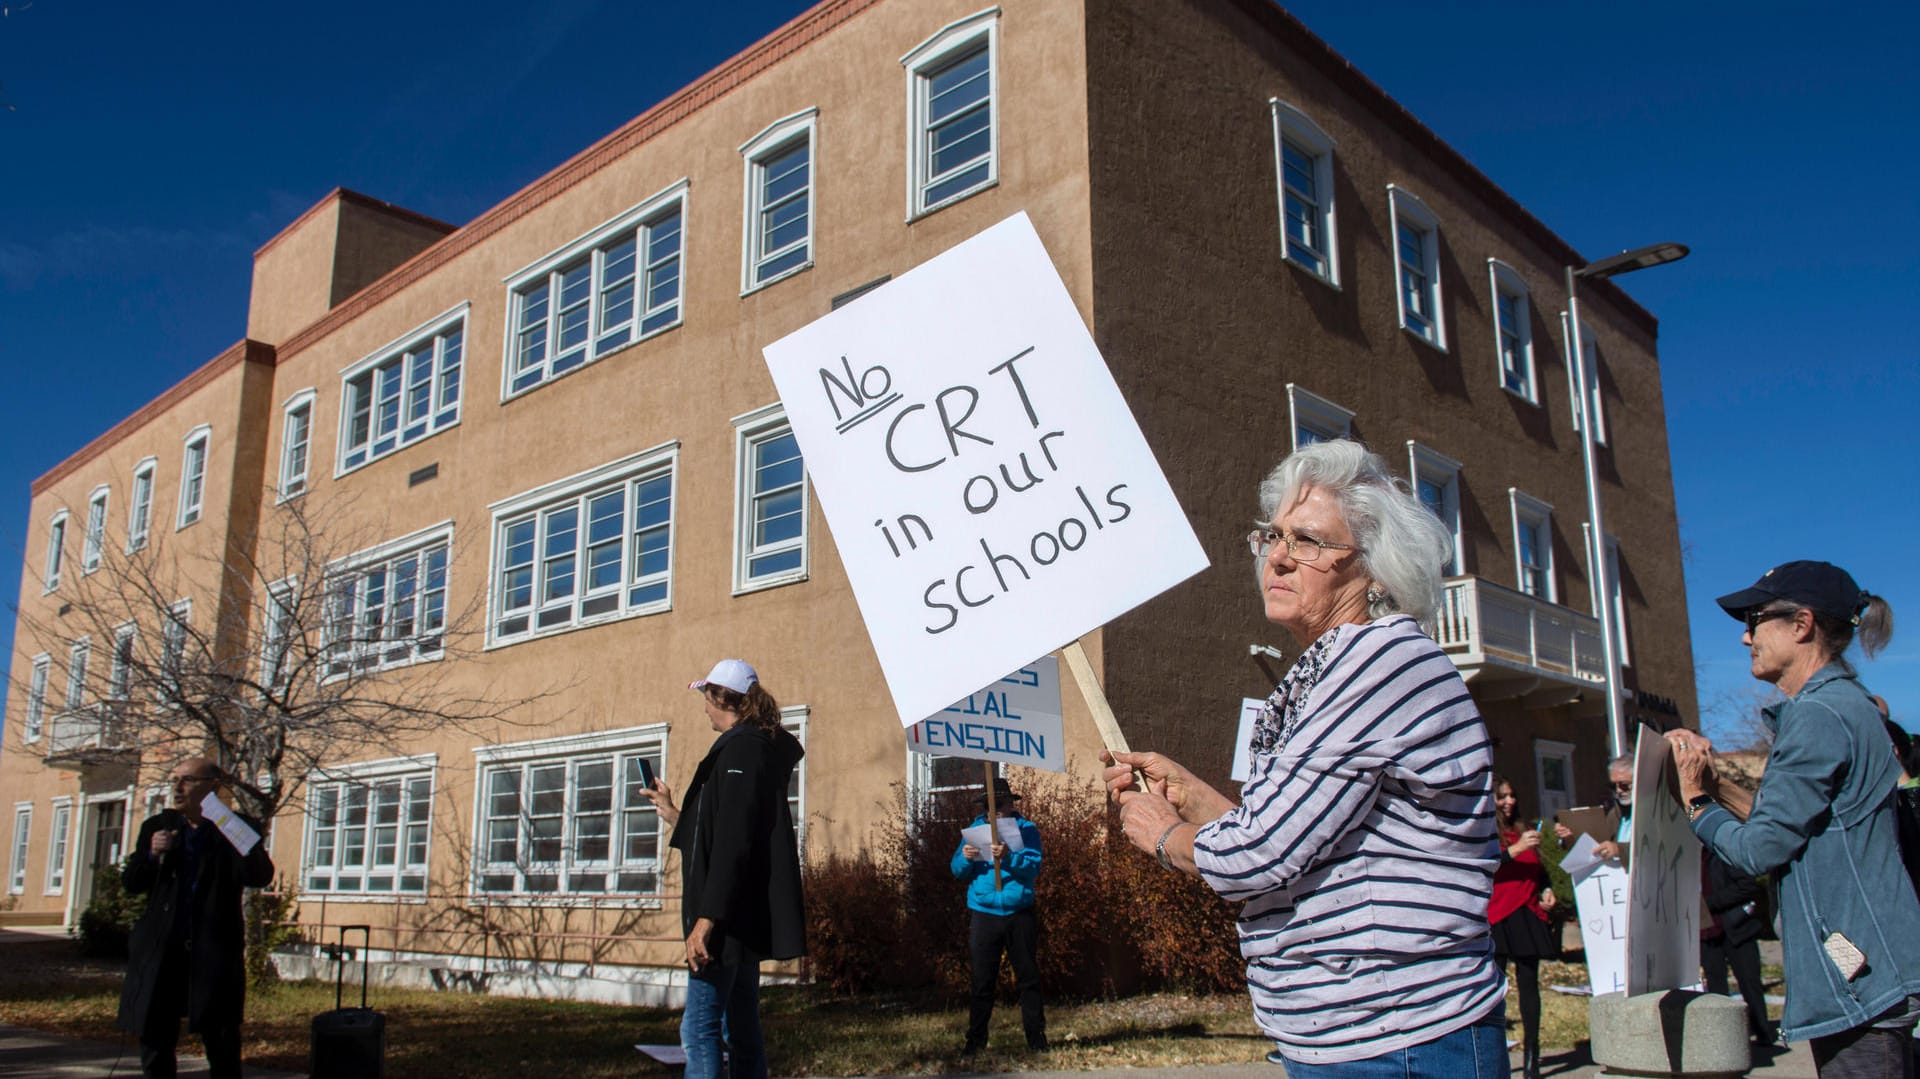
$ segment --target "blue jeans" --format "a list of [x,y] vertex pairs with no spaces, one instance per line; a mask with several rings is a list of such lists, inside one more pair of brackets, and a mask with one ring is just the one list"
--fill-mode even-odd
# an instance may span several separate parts
[[688,980],[687,998],[681,1026],[681,1043],[686,1055],[685,1079],[722,1079],[724,1061],[726,1079],[767,1079],[768,1073],[759,1013],[759,972],[757,963],[750,966],[713,964]]
[[1362,1060],[1316,1064],[1301,1063],[1288,1059],[1284,1065],[1287,1079],[1506,1079],[1511,1069],[1506,1044],[1504,1004],[1482,1020],[1434,1040]]

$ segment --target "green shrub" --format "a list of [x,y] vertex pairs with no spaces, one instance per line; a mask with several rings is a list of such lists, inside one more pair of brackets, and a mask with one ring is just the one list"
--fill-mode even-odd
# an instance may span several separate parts
[[81,915],[72,933],[82,955],[92,957],[125,959],[128,954],[128,937],[134,925],[146,908],[146,895],[131,895],[124,890],[118,871],[108,868],[96,873],[93,898]]
[[245,898],[246,943],[245,960],[249,986],[260,987],[276,983],[277,977],[271,962],[271,952],[286,945],[298,943],[304,939],[297,921],[299,897],[297,883],[282,879],[271,889],[250,891]]

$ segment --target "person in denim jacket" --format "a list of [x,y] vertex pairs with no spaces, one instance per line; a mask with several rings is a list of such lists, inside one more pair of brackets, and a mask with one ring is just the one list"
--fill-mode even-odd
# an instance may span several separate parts
[[[1762,711],[1774,739],[1759,791],[1748,806],[1735,787],[1716,783],[1706,740],[1691,730],[1669,732],[1694,832],[1721,860],[1747,874],[1772,873],[1778,889],[1787,996],[1781,1032],[1787,1040],[1810,1039],[1820,1076],[1910,1076],[1912,1027],[1920,1011],[1920,905],[1903,872],[1896,831],[1895,790],[1900,773],[1878,715],[1844,654],[1858,632],[1863,651],[1872,656],[1891,636],[1891,612],[1884,600],[1861,590],[1844,570],[1824,562],[1795,562],[1776,567],[1748,589],[1719,598],[1719,605],[1744,625],[1753,676],[1774,684],[1789,699]],[[1849,945],[1865,958],[1848,977]]]
[[[1037,959],[1038,922],[1035,911],[1034,885],[1043,859],[1039,829],[1012,807],[1020,799],[1003,778],[994,778],[996,815],[1016,822],[1023,849],[1011,852],[996,836],[986,852],[963,841],[951,859],[953,877],[967,884],[966,900],[971,919],[969,938],[972,973],[970,1017],[963,1055],[971,1056],[986,1046],[1003,952],[1015,974],[1027,1044],[1034,1052],[1048,1049]],[[985,793],[977,801],[981,811],[971,825],[987,824]]]

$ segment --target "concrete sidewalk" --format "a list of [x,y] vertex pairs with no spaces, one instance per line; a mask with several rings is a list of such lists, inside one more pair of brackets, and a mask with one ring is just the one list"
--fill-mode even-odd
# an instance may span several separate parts
[[[98,1077],[137,1077],[140,1073],[139,1048],[130,1035],[117,1044],[61,1036],[0,1023],[0,1077],[67,1077],[91,1079]],[[179,1058],[179,1077],[200,1077],[208,1074],[204,1058],[183,1054]],[[245,1075],[259,1079],[301,1079],[301,1074],[244,1065]],[[194,1043],[192,1035],[184,1035],[182,1049]]]

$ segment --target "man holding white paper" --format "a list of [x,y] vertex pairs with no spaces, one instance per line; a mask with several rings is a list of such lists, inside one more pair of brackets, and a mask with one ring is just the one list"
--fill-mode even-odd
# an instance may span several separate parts
[[1001,956],[1004,952],[1014,971],[1019,992],[1024,1032],[1029,1048],[1036,1051],[1048,1048],[1037,962],[1037,924],[1033,888],[1043,856],[1038,829],[1012,807],[1019,799],[1004,778],[994,777],[995,820],[987,819],[985,794],[979,800],[981,812],[965,830],[952,862],[953,875],[968,884],[967,903],[971,913],[970,942],[972,973],[970,1018],[963,1055],[972,1055],[987,1046],[989,1020],[995,1000]]
[[129,936],[129,961],[118,1018],[119,1027],[139,1037],[143,1075],[168,1079],[176,1074],[175,1052],[182,1015],[203,1041],[211,1077],[240,1076],[240,1032],[245,995],[243,890],[272,883],[275,868],[260,838],[259,823],[229,811],[216,794],[223,773],[212,760],[192,757],[176,766],[170,775],[171,805],[145,821],[121,875],[128,893],[149,895],[148,905]]

